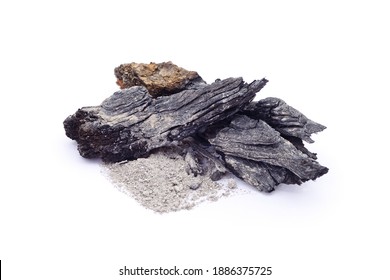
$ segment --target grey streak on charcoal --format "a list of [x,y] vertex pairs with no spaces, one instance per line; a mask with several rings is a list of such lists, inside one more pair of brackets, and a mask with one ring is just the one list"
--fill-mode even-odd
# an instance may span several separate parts
[[222,128],[215,132],[206,131],[205,136],[212,145],[215,146],[216,150],[225,155],[246,159],[257,162],[262,162],[271,165],[286,168],[298,177],[302,181],[313,180],[327,173],[328,169],[320,165],[313,159],[301,152],[291,143],[285,139],[276,131],[262,120],[256,120],[252,119],[247,116],[236,114],[233,118],[229,126]]
[[150,96],[146,88],[140,86],[136,86],[116,92],[99,106],[83,107],[64,121],[64,126],[67,136],[77,142],[80,155],[87,158],[99,157],[108,162],[115,162],[135,159],[141,157],[147,157],[152,150],[160,147],[169,146],[188,137],[205,128],[218,122],[229,118],[251,102],[255,95],[268,81],[264,79],[255,81],[249,84],[245,83],[241,78],[229,78],[198,89],[184,90],[173,95],[154,98]]
[[323,131],[326,127],[309,119],[296,109],[288,105],[282,100],[278,98],[270,97],[249,104],[243,111],[243,113],[255,119],[260,119],[264,121],[284,136],[290,136],[299,138],[309,143],[315,142],[309,137],[314,133]]

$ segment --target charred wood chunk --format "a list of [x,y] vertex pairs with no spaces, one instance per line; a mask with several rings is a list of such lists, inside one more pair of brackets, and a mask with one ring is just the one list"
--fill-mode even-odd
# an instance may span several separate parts
[[270,97],[261,100],[257,102],[253,102],[246,107],[243,111],[243,113],[254,119],[260,119],[264,121],[279,132],[280,132],[282,136],[289,136],[299,138],[309,143],[315,142],[309,137],[314,133],[324,130],[326,127],[309,119],[296,109],[288,105],[283,100],[276,98]]
[[230,78],[196,89],[184,90],[169,96],[163,96],[153,99],[145,87],[136,86],[116,92],[99,106],[83,107],[64,121],[64,126],[67,136],[77,141],[80,154],[86,158],[100,157],[105,161],[113,162],[148,156],[151,150],[161,147],[168,146],[174,141],[180,141],[202,129],[232,116],[251,102],[257,92],[267,83],[267,79],[257,80],[249,84],[245,83],[241,78]]
[[114,72],[117,79],[117,83],[121,89],[128,88],[135,86],[143,86],[148,89],[149,93],[154,97],[176,93],[185,89],[195,89],[205,85],[206,84],[196,71],[189,71],[177,66],[171,62],[164,62],[162,63],[149,63],[151,64],[135,63],[123,64],[115,68]]
[[[294,180],[297,184],[301,181],[313,180],[323,175],[328,172],[327,168],[320,165],[312,158],[301,152],[291,143],[285,139],[276,131],[263,121],[252,119],[247,116],[237,114],[232,119],[229,125],[216,131],[206,131],[205,136],[212,145],[215,146],[216,150],[228,157],[240,158],[259,163],[264,163],[268,165],[285,168],[298,178]],[[240,162],[240,164],[235,163],[233,158],[229,160],[228,166],[233,173],[240,174],[248,173],[253,174],[254,166],[249,162]],[[269,190],[272,188],[272,184],[266,184],[263,186],[259,184],[259,189]],[[239,176],[253,185],[253,180],[247,179],[251,176]],[[260,174],[266,174],[263,166],[259,166],[259,170]],[[247,170],[243,169],[245,165],[249,166]],[[235,166],[239,166],[239,170],[234,170]],[[290,177],[287,181],[291,181]]]

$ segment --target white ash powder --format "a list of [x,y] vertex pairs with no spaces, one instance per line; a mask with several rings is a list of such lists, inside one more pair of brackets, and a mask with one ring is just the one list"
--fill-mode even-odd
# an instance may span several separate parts
[[209,201],[217,201],[220,197],[229,195],[236,190],[236,182],[232,179],[228,179],[227,185],[213,181],[207,176],[199,176],[188,175],[185,170],[186,163],[182,156],[172,151],[159,151],[146,158],[142,158],[132,161],[110,164],[103,164],[103,170],[107,175],[110,181],[122,191],[132,197],[145,207],[154,211],[162,213],[190,209],[202,202]]

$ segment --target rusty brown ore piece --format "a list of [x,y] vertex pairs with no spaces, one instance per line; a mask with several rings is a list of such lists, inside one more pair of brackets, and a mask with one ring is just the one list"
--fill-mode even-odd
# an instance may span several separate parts
[[170,95],[181,91],[185,89],[193,89],[206,84],[196,71],[189,71],[176,65],[171,62],[155,63],[143,64],[145,63],[133,63],[127,64],[123,64],[115,68],[114,72],[117,79],[117,83],[121,89],[129,88],[133,86],[144,86],[149,92],[151,96],[155,97],[163,95]]

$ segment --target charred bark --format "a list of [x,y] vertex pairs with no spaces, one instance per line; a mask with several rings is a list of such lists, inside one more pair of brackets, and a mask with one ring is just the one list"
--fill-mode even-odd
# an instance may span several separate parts
[[256,120],[244,115],[236,114],[229,124],[221,127],[215,127],[206,131],[203,135],[215,148],[219,152],[223,155],[228,169],[237,176],[262,191],[272,192],[275,186],[281,183],[292,184],[300,184],[308,180],[313,180],[327,173],[328,169],[317,163],[313,158],[302,152],[262,120]]
[[256,93],[267,83],[267,79],[257,80],[248,85],[240,78],[230,78],[193,90],[185,90],[170,96],[162,96],[155,99],[150,96],[145,87],[137,86],[116,92],[99,106],[81,108],[75,114],[68,117],[64,122],[66,134],[69,138],[77,141],[80,154],[84,157],[89,158],[99,157],[106,161],[114,162],[148,156],[151,150],[161,147],[170,145],[175,141],[180,141],[213,124],[230,117],[239,111],[253,99]]

